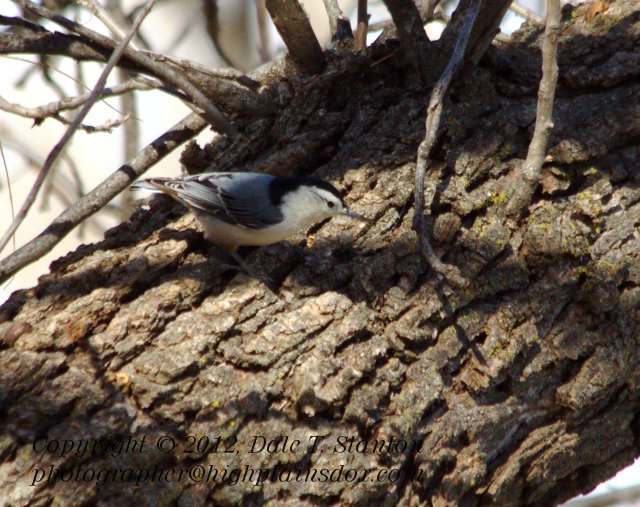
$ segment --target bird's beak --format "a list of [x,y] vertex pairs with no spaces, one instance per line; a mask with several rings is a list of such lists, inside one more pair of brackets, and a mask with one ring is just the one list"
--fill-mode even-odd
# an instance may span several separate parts
[[346,208],[341,214],[345,215],[358,220],[363,221],[367,223],[371,223],[373,221],[372,220],[348,208]]

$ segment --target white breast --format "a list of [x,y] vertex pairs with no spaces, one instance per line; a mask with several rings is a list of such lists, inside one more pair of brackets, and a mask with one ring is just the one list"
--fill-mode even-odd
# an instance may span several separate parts
[[312,223],[291,223],[290,220],[287,224],[279,223],[269,227],[261,229],[252,229],[230,224],[226,222],[219,220],[209,215],[198,214],[197,217],[202,225],[204,230],[205,236],[208,240],[213,241],[228,249],[232,249],[242,245],[253,246],[266,245],[276,243],[289,238],[301,230],[309,227]]

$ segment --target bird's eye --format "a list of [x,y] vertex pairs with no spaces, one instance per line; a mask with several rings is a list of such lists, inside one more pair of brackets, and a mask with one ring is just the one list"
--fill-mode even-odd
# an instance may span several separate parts
[[327,200],[327,204],[329,208],[334,208],[335,204],[334,202],[328,201]]

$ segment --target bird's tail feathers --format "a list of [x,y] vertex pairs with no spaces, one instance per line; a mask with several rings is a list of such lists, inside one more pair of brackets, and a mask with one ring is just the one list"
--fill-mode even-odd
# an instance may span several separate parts
[[171,179],[167,178],[149,178],[151,179],[140,180],[133,183],[130,187],[130,191],[139,190],[147,190],[157,192],[163,192],[172,195],[176,192],[165,184]]

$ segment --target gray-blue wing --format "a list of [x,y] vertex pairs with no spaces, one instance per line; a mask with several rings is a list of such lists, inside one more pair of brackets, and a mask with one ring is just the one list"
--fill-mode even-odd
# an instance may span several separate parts
[[269,195],[269,186],[275,177],[270,175],[258,173],[237,173],[204,173],[183,178],[157,178],[145,180],[135,188],[147,188],[162,191],[172,196],[197,212],[208,213],[225,222],[249,228],[258,229],[268,227],[282,221],[283,217],[278,208],[272,205]]

